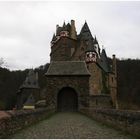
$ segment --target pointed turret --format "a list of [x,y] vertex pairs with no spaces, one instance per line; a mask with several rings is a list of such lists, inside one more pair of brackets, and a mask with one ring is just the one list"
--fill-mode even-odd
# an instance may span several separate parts
[[92,40],[89,40],[87,44],[87,47],[85,51],[86,55],[86,61],[87,63],[92,62],[96,62],[97,58],[97,56],[98,56],[96,51]]
[[110,72],[110,67],[108,59],[106,53],[105,49],[103,49],[101,53],[101,61],[99,63],[101,67],[102,67],[105,72]]
[[98,44],[98,42],[96,36],[95,36],[94,40],[94,44]]
[[64,31],[68,31],[67,27],[65,23],[65,21],[64,21],[62,29]]
[[38,81],[38,73],[35,73],[33,69],[31,69],[28,74],[25,80],[20,88],[20,89],[25,88],[34,88],[32,89],[36,88],[39,88]]
[[100,49],[96,36],[95,37],[93,43],[94,43],[94,47],[97,53],[99,58],[100,58]]
[[85,23],[82,28],[80,34],[80,35],[83,40],[93,40],[93,38],[90,30],[88,25],[86,21],[85,22]]
[[70,31],[71,26],[69,22],[67,25],[66,25],[69,32],[70,32]]
[[54,32],[52,39],[52,41],[55,41],[56,39],[55,33]]
[[81,33],[85,32],[89,32],[90,30],[88,25],[86,21],[85,22],[81,30]]
[[57,39],[58,38],[54,35],[56,34],[54,33],[52,38],[51,45],[52,46],[53,46]]
[[66,25],[65,22],[64,20],[63,27],[63,29]]
[[33,109],[34,107],[34,102],[38,100],[39,98],[39,90],[38,79],[38,75],[37,71],[36,74],[32,68],[31,71],[30,69],[25,80],[21,86],[20,87],[17,93],[17,109],[21,109],[24,108],[29,109]]

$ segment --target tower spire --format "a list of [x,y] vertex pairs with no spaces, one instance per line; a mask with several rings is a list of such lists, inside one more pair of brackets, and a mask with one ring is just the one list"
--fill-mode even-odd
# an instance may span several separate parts
[[65,21],[64,19],[63,26],[64,28],[66,26]]
[[54,32],[52,39],[52,41],[54,41],[56,37]]
[[86,21],[85,22],[80,32],[80,35],[82,39],[87,40],[93,40],[93,37],[90,30],[88,25]]

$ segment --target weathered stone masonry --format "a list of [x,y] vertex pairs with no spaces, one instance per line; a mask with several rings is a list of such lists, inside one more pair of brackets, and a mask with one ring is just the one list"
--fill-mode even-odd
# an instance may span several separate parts
[[[53,61],[50,65],[50,66],[46,74],[46,89],[47,87],[46,96],[46,103],[50,106],[57,109],[57,98],[58,94],[62,88],[72,88],[76,93],[78,97],[78,108],[85,107],[89,107],[89,80],[90,74],[87,69],[86,66],[85,62],[81,61]],[[67,92],[64,94],[68,94]],[[72,105],[72,102],[71,103]]]
[[138,138],[140,138],[140,112],[133,111],[129,110],[130,111],[124,110],[107,109],[99,109],[83,108],[79,111],[81,112],[93,118],[93,119],[98,121],[104,124],[109,125],[115,128],[115,129],[119,129],[123,131],[131,134],[134,135]]
[[0,138],[8,138],[9,135],[13,134],[19,130],[20,130],[26,127],[27,126],[28,126],[37,122],[39,122],[39,121],[44,119],[55,112],[56,111],[52,109],[40,108],[42,109],[30,110],[17,110],[13,111],[15,110],[7,111],[0,111]]
[[[50,64],[57,61],[57,63],[61,63],[63,61],[67,61],[68,63],[76,61],[79,62],[85,62],[87,67],[90,74],[89,82],[89,91],[87,94],[90,96],[94,96],[91,100],[88,96],[90,103],[89,107],[98,107],[98,103],[100,104],[99,107],[109,107],[118,108],[117,103],[117,91],[116,70],[115,55],[113,55],[113,62],[110,62],[107,57],[105,49],[100,50],[100,46],[97,40],[96,36],[93,37],[86,21],[79,34],[77,34],[75,26],[75,21],[71,19],[71,23],[65,24],[65,21],[62,27],[58,25],[56,27],[56,32],[53,36],[51,43]],[[61,67],[60,69],[71,69],[71,67]],[[53,84],[51,88],[56,88],[58,87],[53,86]],[[71,70],[72,74],[75,70]],[[105,102],[101,102],[104,100],[105,98]],[[50,89],[45,88],[49,91]],[[46,92],[47,97],[49,96]],[[70,77],[71,73],[69,73]],[[57,100],[56,97],[55,100]],[[111,83],[110,81],[111,78]],[[113,83],[112,81],[113,78]],[[49,80],[48,83],[50,82]]]
[[[69,87],[75,90],[78,96],[78,102],[79,108],[84,107],[88,107],[89,105],[89,86],[88,82],[89,80],[89,76],[49,76],[45,77],[47,78],[47,85],[46,85],[48,90],[47,91],[46,95],[48,96],[46,97],[47,103],[51,104],[52,107],[57,108],[57,96],[60,90],[65,87]],[[49,102],[48,100],[49,98]]]

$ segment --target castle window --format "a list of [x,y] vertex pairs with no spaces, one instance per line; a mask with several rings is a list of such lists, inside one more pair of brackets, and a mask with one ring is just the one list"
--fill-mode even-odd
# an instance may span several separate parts
[[114,80],[112,76],[112,84]]

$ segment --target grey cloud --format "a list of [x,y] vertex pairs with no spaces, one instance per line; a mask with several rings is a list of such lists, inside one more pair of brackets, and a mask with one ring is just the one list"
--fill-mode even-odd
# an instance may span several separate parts
[[100,45],[105,47],[108,55],[110,56],[115,53],[119,58],[129,58],[127,57],[136,58],[140,58],[140,50],[139,46],[140,42],[139,35],[140,37],[140,27],[139,29],[140,21],[140,2],[99,2],[95,1],[85,2],[63,2],[57,2],[53,1],[41,2],[0,2],[0,57],[3,57],[9,66],[10,69],[23,69],[27,68],[36,67],[45,63],[49,62],[50,47],[50,43],[52,36],[55,31],[56,24],[62,25],[64,20],[67,22],[73,19],[76,21],[77,32],[79,33],[82,26],[86,20],[88,23],[90,28],[93,35],[96,35]]

